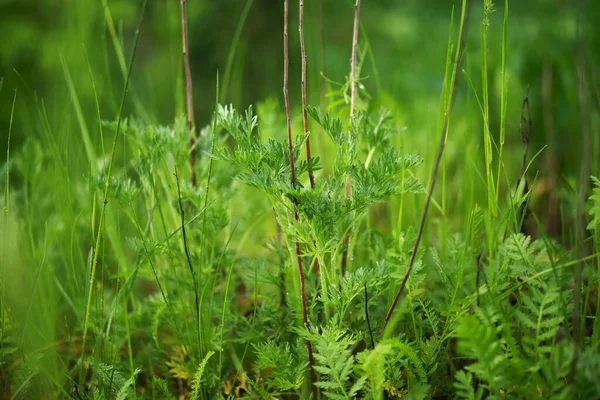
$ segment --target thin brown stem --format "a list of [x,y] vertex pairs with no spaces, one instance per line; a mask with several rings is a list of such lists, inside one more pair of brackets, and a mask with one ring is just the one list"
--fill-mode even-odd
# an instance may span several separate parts
[[[306,159],[309,164],[312,158],[311,154],[311,150],[309,134],[309,130],[307,110],[307,59],[304,36],[304,0],[299,0],[299,37],[300,41],[302,65],[301,80],[302,104],[304,133],[306,136]],[[315,180],[313,171],[309,168],[308,172],[311,189],[315,190]],[[313,271],[318,274],[319,266],[317,258],[316,257],[313,264]]]
[[[299,33],[301,52],[302,63],[301,82],[303,121],[304,134],[307,135],[306,142],[306,154],[307,162],[311,162],[311,153],[310,140],[308,136],[309,132],[307,109],[307,59],[304,36],[304,0],[299,0]],[[309,169],[309,178],[312,190],[315,188],[315,181],[312,169]]]
[[[361,0],[356,0],[355,7],[352,43],[352,53],[350,62],[351,64],[351,93],[350,116],[351,121],[354,117],[356,109],[357,85],[357,64],[358,44],[359,24]],[[348,232],[343,241],[343,251],[341,261],[341,270],[342,276],[345,275],[347,267],[349,236]],[[345,197],[349,198],[351,194],[351,189],[348,177],[347,176],[345,187]]]
[[196,157],[195,144],[196,138],[193,109],[192,81],[189,57],[188,34],[186,8],[186,0],[180,0],[182,29],[182,41],[185,76],[186,99],[187,125],[190,132],[190,156],[189,160],[191,172],[191,182],[193,186],[196,186],[196,173],[195,169]]
[[[291,178],[291,186],[294,191],[296,188],[296,180],[294,163],[293,144],[293,140],[291,126],[291,116],[288,86],[289,88],[289,60],[288,27],[289,0],[284,0],[284,73],[283,92],[285,105],[288,140],[288,149]],[[295,239],[295,252],[299,275],[301,296],[303,322],[305,329],[308,329],[308,317],[307,313],[305,280],[301,257],[301,252],[299,242]],[[314,395],[314,399],[318,399],[318,391],[315,385],[316,381],[316,377],[314,369],[314,358],[310,341],[306,340],[309,362],[311,378],[311,384]],[[298,223],[297,199],[293,197],[294,217],[294,222]]]
[[432,174],[429,188],[425,204],[423,210],[416,240],[414,244],[406,272],[391,305],[390,306],[383,322],[379,338],[381,341],[388,323],[406,286],[408,280],[413,268],[416,257],[423,234],[428,211],[431,201],[445,145],[446,135],[450,121],[450,117],[454,102],[458,80],[457,73],[460,69],[461,64],[466,44],[466,37],[469,17],[472,0],[467,0],[463,15],[459,32],[459,48],[457,49],[455,66],[452,76],[450,97],[448,100],[444,123],[440,135],[440,140]]

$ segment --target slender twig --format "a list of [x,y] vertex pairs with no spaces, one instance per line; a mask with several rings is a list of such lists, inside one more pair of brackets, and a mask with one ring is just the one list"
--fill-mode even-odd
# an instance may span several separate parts
[[[307,110],[307,59],[304,36],[304,0],[299,0],[299,33],[301,52],[301,62],[302,66],[301,79],[303,122],[304,133],[306,136],[306,159],[309,164],[312,158],[311,151]],[[315,181],[314,174],[311,167],[308,171],[311,189],[315,190]],[[313,271],[318,274],[319,266],[317,258],[315,256],[313,266]]]
[[444,123],[440,135],[438,149],[431,177],[431,181],[423,210],[416,240],[413,247],[407,270],[390,307],[384,319],[379,338],[380,341],[383,336],[388,323],[404,290],[413,268],[416,257],[423,234],[428,211],[431,202],[439,168],[444,150],[447,132],[450,120],[450,115],[453,107],[457,85],[457,72],[460,67],[464,53],[466,42],[469,12],[472,4],[472,0],[466,0],[466,5],[464,5],[459,32],[459,46],[457,50],[454,69],[451,80],[451,86],[450,96],[448,100]]
[[181,229],[187,263],[189,268],[192,279],[194,292],[195,302],[196,318],[198,323],[197,328],[198,343],[200,343],[200,328],[199,319],[200,315],[199,308],[199,300],[197,283],[196,274],[191,261],[191,257],[189,252],[187,236],[185,226],[185,214],[183,205],[181,195],[180,183],[178,173],[176,167],[174,175],[176,180],[178,196],[178,202],[180,210],[181,222]]
[[[359,24],[361,0],[356,0],[355,6],[352,46],[352,54],[350,62],[351,64],[351,92],[350,115],[351,121],[354,117],[356,109],[357,85],[357,64],[358,44]],[[341,261],[341,269],[342,275],[345,275],[347,265],[349,238],[349,234],[347,234],[343,241],[343,251]],[[351,194],[350,192],[351,188],[348,178],[345,185],[345,196],[347,200]]]
[[[301,81],[303,121],[304,134],[307,135],[306,142],[306,154],[307,162],[311,162],[311,153],[310,140],[308,136],[309,132],[307,109],[307,59],[304,36],[304,0],[299,0],[299,33],[302,63]],[[312,169],[309,169],[309,178],[312,190],[315,188],[315,181]]]
[[[293,144],[293,140],[291,126],[291,115],[288,88],[289,84],[289,59],[288,26],[289,0],[284,0],[284,73],[283,92],[285,105],[288,140],[288,149],[291,178],[291,186],[294,191],[296,188],[296,179],[294,163]],[[305,329],[308,329],[308,320],[306,300],[305,278],[302,263],[300,246],[298,240],[295,240],[295,247],[296,259],[299,273],[303,321]],[[315,385],[316,381],[316,377],[314,369],[314,358],[310,341],[306,340],[311,377],[311,384],[314,395],[314,399],[318,399],[318,391]],[[298,223],[298,205],[297,200],[294,196],[293,200],[294,212],[294,222]]]
[[[88,289],[85,312],[81,355],[82,355],[81,361],[85,356],[85,347],[90,318],[92,297],[100,247],[105,219],[106,209],[108,202],[108,196],[111,179],[112,169],[115,157],[117,144],[120,134],[124,107],[129,85],[139,39],[139,33],[148,0],[144,0],[143,3],[139,20],[135,30],[133,48],[129,63],[123,91],[122,94],[118,113],[116,130],[112,145],[109,163],[106,175],[103,199],[98,227],[98,232],[96,236],[91,268],[88,285]],[[84,369],[81,365],[79,380],[81,384],[83,381],[83,373]]]
[[191,172],[191,182],[193,186],[196,186],[196,170],[195,172],[196,154],[195,146],[196,136],[194,123],[192,87],[192,81],[189,57],[188,34],[186,8],[186,0],[180,0],[182,32],[182,38],[183,54],[185,75],[186,97],[187,119],[187,125],[190,132],[190,156],[189,160]]

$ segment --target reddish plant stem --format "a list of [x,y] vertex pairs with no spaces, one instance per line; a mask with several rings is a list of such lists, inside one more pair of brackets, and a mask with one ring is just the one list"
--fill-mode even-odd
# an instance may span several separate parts
[[186,0],[180,0],[182,31],[182,41],[185,76],[186,101],[187,121],[187,125],[190,132],[190,156],[189,160],[191,172],[191,182],[193,186],[196,186],[196,173],[195,169],[196,157],[195,145],[196,137],[194,122],[192,87],[192,81],[189,57],[188,34],[186,8]]
[[[302,65],[301,81],[302,95],[303,122],[304,134],[308,135],[309,131],[307,109],[307,88],[306,84],[307,76],[307,60],[304,36],[304,0],[299,0],[299,34],[301,51]],[[306,158],[309,163],[311,159],[311,150],[309,137],[307,136],[306,141]],[[309,169],[309,178],[312,190],[315,188],[315,181],[313,171]]]
[[460,40],[457,55],[457,59],[451,82],[450,95],[446,111],[444,123],[441,130],[440,140],[432,174],[429,188],[425,204],[423,210],[416,240],[414,244],[406,272],[390,307],[384,319],[380,333],[379,340],[382,339],[389,321],[406,286],[409,277],[412,271],[416,257],[423,234],[429,207],[431,202],[439,168],[445,146],[446,139],[446,135],[455,98],[458,79],[457,74],[460,68],[465,49],[468,23],[472,0],[467,0],[464,12],[465,12],[464,20],[461,23],[461,29],[459,33]]
[[[351,121],[354,117],[356,109],[357,85],[357,61],[358,45],[359,23],[361,0],[356,0],[355,6],[354,21],[352,44],[351,69],[351,93],[350,116]],[[348,233],[343,240],[343,251],[341,261],[341,267],[342,277],[346,272],[348,255],[349,235]],[[346,180],[345,189],[345,197],[349,198],[351,194],[351,189],[349,180]]]
[[[291,178],[291,186],[294,191],[296,188],[296,180],[294,163],[293,144],[293,140],[291,126],[291,115],[288,88],[289,84],[289,59],[288,26],[289,0],[284,0],[284,73],[283,92],[285,105],[288,140],[288,149]],[[299,275],[301,296],[303,322],[305,329],[308,329],[308,320],[306,300],[306,295],[305,280],[301,257],[301,252],[299,242],[295,239],[295,252]],[[316,377],[314,369],[314,358],[310,341],[306,340],[311,378],[311,384],[314,395],[314,399],[318,399],[318,390],[315,385],[316,381]],[[298,224],[298,214],[297,210],[298,206],[297,200],[294,196],[293,200],[294,214],[294,221]]]
[[[309,130],[307,110],[307,59],[304,36],[304,0],[299,0],[299,36],[300,42],[302,63],[301,82],[303,121],[304,134],[306,135],[306,160],[310,163],[312,157],[311,154],[311,150],[309,134]],[[315,180],[313,171],[310,168],[308,172],[311,189],[315,190]],[[315,256],[313,264],[313,270],[316,275],[319,269],[319,264],[317,259]]]

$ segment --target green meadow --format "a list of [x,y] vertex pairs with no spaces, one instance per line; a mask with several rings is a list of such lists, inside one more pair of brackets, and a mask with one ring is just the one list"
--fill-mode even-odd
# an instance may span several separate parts
[[463,399],[600,399],[600,29],[600,8],[585,0],[186,0],[0,0],[0,399]]

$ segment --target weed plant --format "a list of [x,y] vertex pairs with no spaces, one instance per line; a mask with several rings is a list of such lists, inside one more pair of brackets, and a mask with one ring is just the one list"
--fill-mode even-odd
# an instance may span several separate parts
[[[600,313],[598,291],[600,256],[600,181],[592,175],[598,154],[592,154],[570,196],[579,200],[572,229],[558,238],[542,233],[532,237],[526,227],[538,218],[530,206],[536,177],[531,165],[541,149],[528,149],[534,125],[528,108],[532,99],[525,88],[512,86],[507,77],[509,0],[500,6],[488,0],[474,6],[466,0],[451,15],[446,57],[435,135],[423,157],[409,153],[399,125],[400,117],[374,100],[363,84],[362,71],[371,51],[366,32],[359,33],[360,0],[356,1],[350,72],[344,83],[329,82],[328,100],[318,106],[307,104],[306,70],[303,64],[301,108],[288,94],[288,58],[285,51],[284,111],[277,100],[267,99],[242,111],[218,101],[224,89],[216,85],[214,111],[207,124],[195,126],[190,112],[166,126],[147,123],[141,99],[127,88],[135,71],[139,30],[144,28],[142,11],[127,66],[122,44],[116,39],[124,86],[115,117],[101,111],[95,66],[87,64],[89,81],[96,96],[95,116],[83,115],[67,63],[62,66],[84,145],[75,151],[67,144],[74,132],[55,132],[42,101],[32,92],[14,93],[3,176],[4,190],[1,232],[0,381],[1,399],[208,399],[219,398],[292,399],[393,399],[600,398]],[[25,95],[35,111],[40,137],[29,137],[19,150],[10,147],[15,99]],[[497,97],[489,81],[489,23],[495,7],[503,8],[503,34],[500,40],[500,83]],[[523,93],[520,135],[509,132],[508,91]],[[480,148],[455,154],[456,131],[482,132]],[[455,98],[466,94],[469,100],[460,106],[473,108],[464,116],[454,117]],[[467,52],[468,27],[480,36],[479,46]],[[190,63],[185,59],[187,103],[191,109]],[[300,0],[301,59],[306,63],[302,7]],[[506,144],[522,141],[524,156],[507,151]],[[97,124],[100,140],[92,138],[86,125]],[[584,102],[589,90],[581,81],[579,96]],[[135,114],[126,118],[124,106],[133,103]],[[288,5],[286,0],[285,39],[287,47]],[[72,165],[86,165],[74,174]],[[232,74],[224,72],[227,87]],[[522,166],[515,176],[515,161]]]

